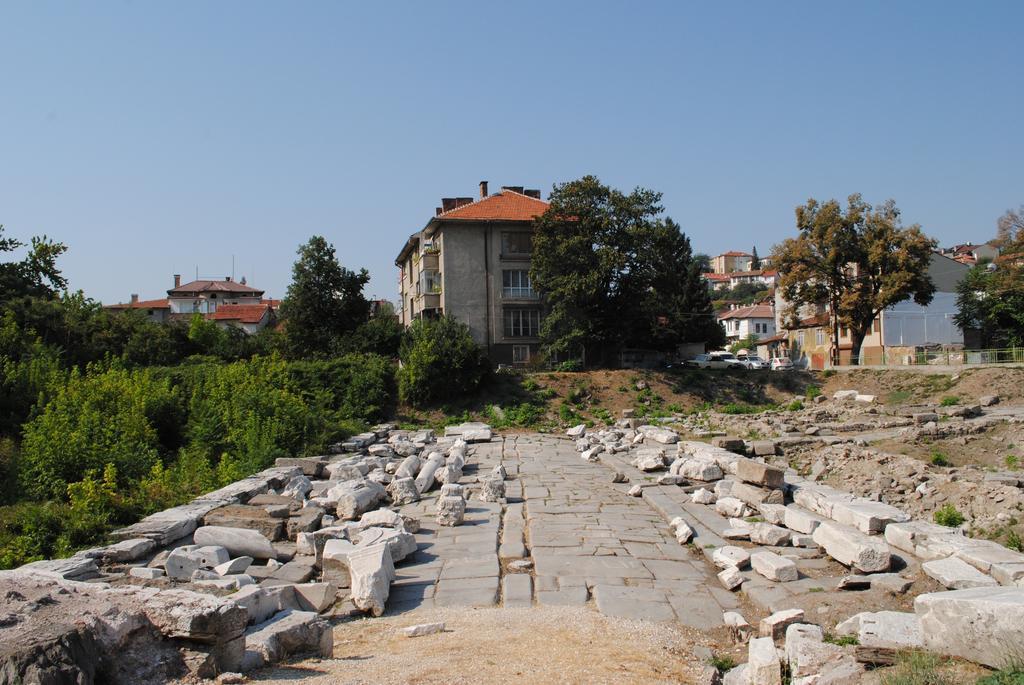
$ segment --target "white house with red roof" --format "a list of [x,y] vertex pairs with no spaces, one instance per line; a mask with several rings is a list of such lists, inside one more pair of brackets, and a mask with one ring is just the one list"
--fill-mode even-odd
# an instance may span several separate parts
[[767,304],[755,304],[755,305],[735,307],[719,314],[718,319],[725,329],[727,339],[732,343],[752,335],[762,338],[773,336],[776,332],[775,315],[774,307]]
[[539,351],[539,334],[542,306],[529,277],[532,248],[533,220],[549,208],[539,191],[516,186],[506,186],[496,193],[488,194],[488,183],[480,182],[479,197],[444,198],[422,230],[411,235],[396,258],[400,281],[400,320],[408,326],[417,318],[443,315],[451,316],[468,325],[474,337],[495,363],[526,364]]

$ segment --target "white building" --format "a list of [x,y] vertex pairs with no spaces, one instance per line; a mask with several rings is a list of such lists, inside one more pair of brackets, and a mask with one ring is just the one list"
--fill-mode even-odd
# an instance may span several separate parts
[[774,309],[771,305],[758,304],[729,310],[719,315],[718,319],[725,329],[727,339],[732,343],[752,335],[762,338],[774,335],[776,331]]

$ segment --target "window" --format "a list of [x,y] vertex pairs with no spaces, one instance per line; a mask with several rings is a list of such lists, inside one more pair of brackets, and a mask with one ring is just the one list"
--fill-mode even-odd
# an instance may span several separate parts
[[816,344],[820,346],[824,344],[824,331],[819,328],[816,332]]
[[873,322],[872,327],[874,333],[879,333],[880,329],[880,318],[876,317]]
[[502,232],[502,238],[501,251],[502,255],[527,255],[532,253],[532,234],[529,232]]
[[504,309],[504,336],[508,338],[521,337],[537,337],[539,333],[540,310],[536,309]]
[[440,294],[442,289],[441,273],[436,271],[422,271],[420,274],[419,286],[421,294]]
[[512,345],[512,360],[514,364],[525,364],[529,362],[530,356],[530,349],[528,345]]
[[528,270],[503,270],[502,274],[503,278],[503,297],[510,298],[531,298],[536,297],[532,287]]

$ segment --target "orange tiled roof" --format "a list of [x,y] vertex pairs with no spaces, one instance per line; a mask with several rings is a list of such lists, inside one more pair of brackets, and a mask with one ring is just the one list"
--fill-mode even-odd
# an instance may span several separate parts
[[511,221],[530,221],[542,214],[548,209],[549,203],[523,194],[508,190],[504,190],[477,201],[445,212],[437,216],[437,220]]
[[141,301],[125,303],[119,303],[107,306],[108,309],[165,309],[170,307],[167,298]]
[[705,279],[712,281],[728,281],[731,275],[727,274],[722,274],[710,272],[702,274]]
[[209,292],[208,291],[237,293],[254,295],[263,293],[263,291],[232,280],[214,280],[202,279],[186,283],[168,290],[169,295],[177,293]]
[[735,251],[729,251],[722,254],[718,256],[752,256],[751,254],[743,252]]
[[205,317],[212,320],[235,321],[252,324],[259,323],[271,308],[267,304],[251,305],[238,305],[228,304],[218,306],[217,310]]
[[774,318],[774,308],[768,305],[754,305],[727,311],[718,317],[721,320],[729,319],[764,318]]

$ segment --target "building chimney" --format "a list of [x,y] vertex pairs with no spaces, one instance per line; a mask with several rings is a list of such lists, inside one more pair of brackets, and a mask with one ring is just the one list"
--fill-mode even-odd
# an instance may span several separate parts
[[445,213],[452,210],[456,207],[456,198],[442,198],[442,212]]
[[536,199],[541,199],[541,191],[538,189],[525,189],[523,194],[529,197]]
[[443,211],[441,207],[436,207],[435,210],[435,216],[439,216],[442,212]]
[[181,275],[179,274],[174,274],[173,276],[174,284],[174,288],[176,288],[180,287],[181,283]]
[[224,279],[225,282],[231,282],[232,278],[229,276],[225,276]]
[[135,305],[138,301],[139,295],[137,294],[131,294],[130,299],[131,304]]
[[480,200],[485,199],[488,195],[488,181],[484,180],[479,182]]

